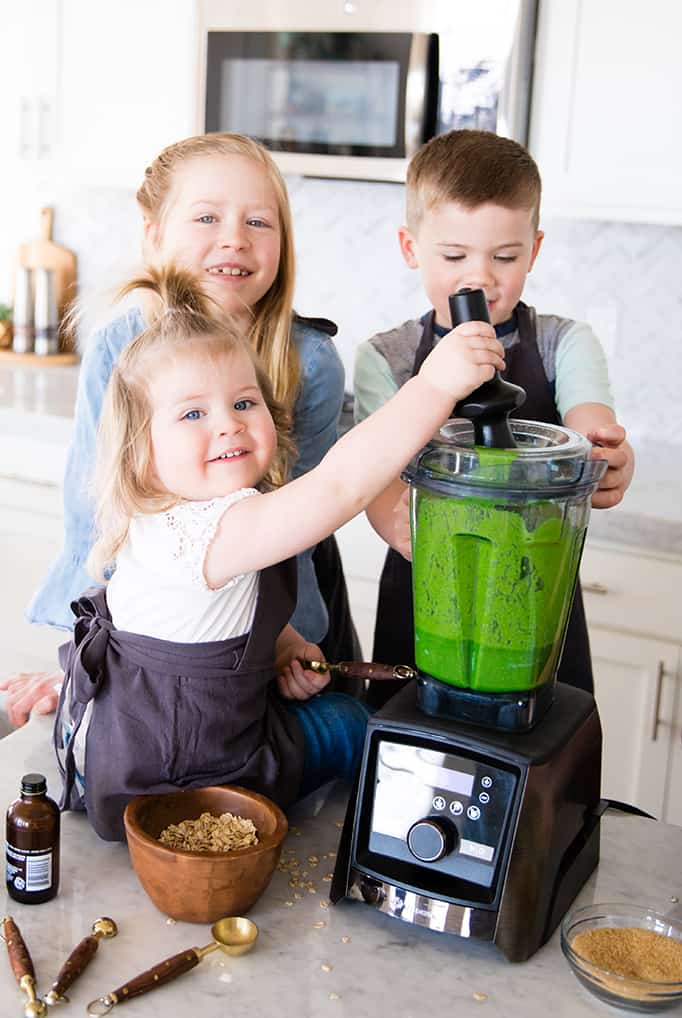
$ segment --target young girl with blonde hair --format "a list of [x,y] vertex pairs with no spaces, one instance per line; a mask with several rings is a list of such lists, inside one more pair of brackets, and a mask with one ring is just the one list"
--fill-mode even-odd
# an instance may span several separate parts
[[[159,318],[123,351],[112,373],[103,408],[96,475],[99,538],[93,549],[93,568],[101,575],[115,561],[116,568],[107,587],[87,592],[72,605],[76,618],[72,641],[59,650],[65,676],[54,731],[65,783],[62,807],[85,808],[96,831],[105,839],[122,839],[124,805],[136,794],[232,782],[254,788],[285,805],[335,776],[352,777],[359,762],[367,713],[362,703],[339,692],[288,703],[278,693],[274,662],[289,649],[293,673],[302,669],[299,635],[287,624],[296,601],[295,556],[341,526],[375,499],[447,418],[453,404],[503,367],[502,348],[490,325],[469,322],[442,339],[416,376],[383,408],[337,442],[315,469],[278,487],[287,474],[288,411],[273,395],[268,375],[232,320],[214,312],[206,294],[183,272],[168,270],[131,283],[128,289],[145,287],[163,299]],[[315,676],[320,690],[326,677]]]
[[[297,452],[290,460],[292,478],[304,474],[318,463],[336,439],[344,388],[344,371],[332,339],[337,327],[323,319],[303,319],[292,308],[295,272],[291,216],[285,182],[271,156],[261,145],[239,134],[219,133],[189,138],[167,147],[148,167],[136,197],[143,218],[145,263],[153,267],[172,261],[198,274],[223,312],[231,314],[260,357],[276,397],[293,417],[293,437]],[[93,581],[85,566],[93,538],[93,506],[87,491],[93,465],[96,431],[107,382],[122,350],[145,329],[149,314],[142,301],[96,332],[87,344],[80,369],[74,431],[64,479],[64,547],[28,609],[29,621],[71,629],[70,603]],[[318,584],[310,548],[298,560],[299,599],[293,621],[305,640],[321,645],[330,660],[357,656],[358,647],[350,615],[338,550],[333,537],[316,551],[317,568],[329,570],[336,599],[331,611],[333,627],[329,633],[329,614]],[[41,713],[54,709],[59,673],[16,676],[0,684],[8,692],[7,709],[12,724],[24,724],[33,706]]]

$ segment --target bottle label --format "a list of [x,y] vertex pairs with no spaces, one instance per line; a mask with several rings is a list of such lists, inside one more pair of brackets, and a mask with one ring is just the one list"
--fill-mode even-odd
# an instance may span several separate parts
[[49,889],[52,881],[52,872],[53,854],[52,850],[21,850],[7,844],[6,849],[6,880],[8,884],[13,884],[18,891],[35,892]]

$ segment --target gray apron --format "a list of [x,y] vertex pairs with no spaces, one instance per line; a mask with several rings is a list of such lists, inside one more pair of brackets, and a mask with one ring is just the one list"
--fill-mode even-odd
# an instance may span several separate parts
[[[302,731],[278,695],[275,680],[275,642],[297,603],[295,558],[261,571],[254,622],[250,633],[223,641],[192,644],[176,643],[116,630],[110,618],[104,589],[92,589],[71,605],[76,617],[72,641],[60,647],[60,660],[65,676],[55,722],[55,746],[64,782],[61,809],[85,809],[96,832],[105,840],[124,840],[123,811],[128,801],[137,794],[167,792],[184,788],[229,783],[251,787],[285,806],[296,799],[300,785],[304,755]],[[85,742],[85,793],[76,778],[74,740],[90,701],[93,705]],[[69,718],[68,735],[64,723]]]

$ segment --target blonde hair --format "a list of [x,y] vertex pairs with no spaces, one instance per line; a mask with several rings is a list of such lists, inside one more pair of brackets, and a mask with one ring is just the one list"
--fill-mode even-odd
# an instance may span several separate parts
[[152,406],[148,382],[151,360],[156,373],[160,365],[176,356],[215,357],[241,351],[253,362],[257,381],[276,428],[277,444],[273,461],[261,484],[268,489],[284,483],[294,446],[290,437],[291,413],[273,394],[269,378],[252,346],[245,340],[231,319],[222,312],[193,275],[171,265],[131,280],[121,288],[120,298],[139,288],[152,292],[158,312],[149,326],[126,347],[113,369],[105,394],[97,439],[97,456],[93,484],[97,538],[87,562],[92,575],[101,580],[127,536],[130,520],[134,514],[161,512],[182,501],[180,497],[155,486],[152,470],[151,426]]
[[297,350],[292,338],[293,300],[295,277],[295,260],[291,211],[285,182],[274,160],[262,145],[241,134],[222,132],[187,138],[164,149],[145,171],[145,180],[135,195],[144,217],[159,225],[168,206],[176,170],[188,160],[210,156],[239,155],[250,159],[263,167],[275,192],[279,213],[281,242],[278,272],[271,287],[251,310],[253,317],[247,337],[258,354],[271,381],[275,397],[289,408],[293,409],[300,383],[300,364]]
[[412,232],[417,232],[425,210],[446,202],[455,202],[470,210],[489,203],[512,209],[527,209],[532,212],[534,229],[538,228],[541,193],[541,179],[537,165],[526,148],[513,140],[485,131],[464,129],[451,131],[433,138],[416,153],[408,166],[406,186],[407,208],[407,225]]

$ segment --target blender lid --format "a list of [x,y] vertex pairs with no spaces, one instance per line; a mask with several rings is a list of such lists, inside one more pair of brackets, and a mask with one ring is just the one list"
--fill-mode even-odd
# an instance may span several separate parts
[[588,439],[576,432],[561,426],[515,419],[509,421],[517,447],[504,449],[475,446],[473,425],[469,419],[453,418],[440,428],[440,437],[430,442],[404,472],[403,479],[420,487],[444,494],[474,494],[476,488],[483,494],[502,493],[506,496],[563,497],[593,490],[607,469],[605,460],[591,459],[592,445]]

